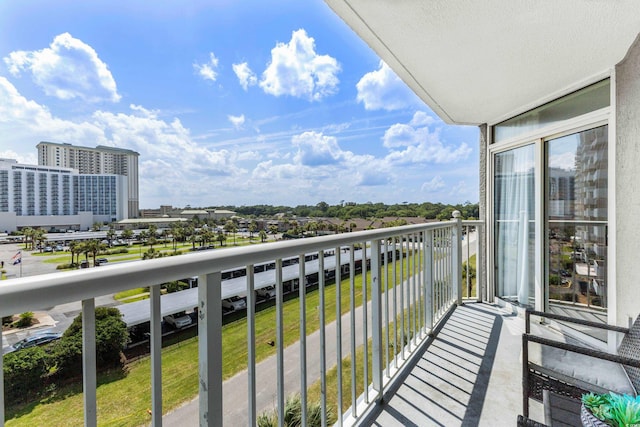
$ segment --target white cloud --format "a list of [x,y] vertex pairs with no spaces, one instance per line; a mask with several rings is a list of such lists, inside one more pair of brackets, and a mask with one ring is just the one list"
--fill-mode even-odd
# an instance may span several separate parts
[[445,183],[441,177],[439,176],[435,176],[432,180],[423,183],[421,187],[421,190],[427,192],[435,192],[444,188],[445,188]]
[[169,120],[162,119],[158,111],[150,110],[138,105],[133,105],[125,112],[96,111],[88,118],[76,121],[60,119],[52,115],[47,108],[23,97],[7,79],[0,77],[0,147],[21,147],[15,151],[1,151],[0,156],[15,158],[22,162],[37,163],[35,145],[42,140],[88,146],[104,145],[130,149],[140,153],[140,190],[142,206],[152,207],[167,201],[180,205],[201,201],[204,187],[233,188],[239,177],[248,172],[237,165],[238,161],[256,156],[252,153],[238,154],[229,150],[212,150],[194,141],[189,130],[176,118]]
[[356,85],[357,91],[357,101],[363,103],[366,110],[378,110],[383,109],[389,111],[396,110],[418,105],[420,101],[417,97],[391,69],[382,61],[380,60],[379,69],[365,74]]
[[64,33],[55,37],[50,47],[35,51],[14,51],[4,58],[11,74],[18,77],[22,71],[30,73],[34,82],[43,89],[45,94],[65,100],[78,98],[91,102],[96,102],[106,100],[117,103],[121,98],[117,91],[116,83],[106,64],[99,57],[94,49],[82,41],[73,37],[68,33]]
[[244,114],[239,116],[228,115],[227,117],[230,122],[234,127],[234,128],[238,129],[242,128],[242,127],[245,122],[245,118]]
[[417,111],[415,112],[413,117],[409,124],[412,126],[428,126],[436,122],[434,118],[423,111]]
[[271,51],[271,61],[263,73],[260,85],[266,93],[276,96],[288,95],[313,101],[318,101],[337,92],[339,81],[337,77],[340,67],[336,59],[328,55],[318,55],[315,50],[315,40],[307,35],[304,28],[293,32],[289,43],[278,43]]
[[96,145],[107,142],[101,129],[93,123],[86,122],[76,123],[54,117],[47,108],[23,97],[11,83],[5,78],[0,76],[0,140],[3,146],[23,147],[27,144],[35,144],[40,140],[68,142],[74,144],[85,144],[89,141],[95,141]]
[[233,70],[238,78],[240,84],[246,92],[249,86],[253,86],[257,84],[257,77],[255,73],[251,70],[246,61],[242,63],[232,65]]
[[576,167],[576,158],[575,151],[567,151],[567,152],[559,154],[550,155],[549,160],[549,167],[554,168],[558,168],[562,169],[566,171],[574,171]]
[[309,131],[293,137],[292,142],[294,146],[298,147],[298,151],[294,158],[297,163],[309,166],[315,166],[335,164],[340,163],[344,156],[343,152],[338,145],[335,137],[327,136],[317,132]]
[[[470,147],[464,142],[457,146],[450,146],[443,143],[440,138],[440,134],[438,130],[432,131],[426,126],[397,123],[388,128],[383,137],[383,145],[392,151],[385,157],[389,162],[402,163],[416,163],[420,162],[441,163],[450,163],[466,159],[472,151]],[[430,123],[422,116],[414,116],[410,123]],[[401,148],[403,150],[395,150]]]
[[218,73],[217,70],[219,61],[213,52],[209,53],[210,58],[209,62],[202,64],[194,63],[193,66],[197,73],[201,77],[205,80],[209,80],[213,82],[217,80]]

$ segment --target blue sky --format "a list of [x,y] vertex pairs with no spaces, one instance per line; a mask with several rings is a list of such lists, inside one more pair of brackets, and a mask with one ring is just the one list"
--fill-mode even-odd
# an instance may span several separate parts
[[323,1],[192,1],[188,2],[106,1],[0,1],[0,157],[14,158],[23,163],[37,163],[35,146],[41,140],[87,146],[105,145],[131,149],[140,153],[140,207],[151,208],[163,204],[201,206],[268,204],[298,205],[347,201],[396,203],[425,201],[451,203],[478,202],[478,129],[446,125],[427,107]]

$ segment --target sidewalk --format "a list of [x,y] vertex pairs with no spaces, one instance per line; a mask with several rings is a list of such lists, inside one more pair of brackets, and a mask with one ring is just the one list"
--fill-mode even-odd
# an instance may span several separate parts
[[[232,425],[247,425],[247,395],[248,379],[246,370],[223,382],[223,420],[233,420]],[[256,364],[256,384],[257,414],[275,408],[277,401],[277,356],[274,355]],[[284,349],[284,365],[285,397],[300,390],[300,348],[299,341]],[[198,425],[199,409],[197,397],[191,401],[163,416],[163,425],[169,427],[181,427],[187,425]],[[320,379],[320,332],[317,331],[307,336],[307,387]],[[325,326],[327,371],[337,364],[337,328],[335,321]],[[350,356],[350,312],[342,315],[342,358]],[[356,320],[356,346],[362,345],[364,336],[363,327],[362,305],[355,310]],[[371,325],[370,318],[370,301],[368,305],[369,325]]]

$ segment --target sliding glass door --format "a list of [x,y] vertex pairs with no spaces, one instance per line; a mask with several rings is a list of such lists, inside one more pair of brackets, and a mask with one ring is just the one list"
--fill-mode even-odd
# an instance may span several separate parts
[[495,247],[495,278],[497,295],[509,301],[523,305],[534,305],[535,291],[535,224],[537,219],[535,213],[535,144],[525,146],[498,153],[494,156],[494,213]]
[[608,126],[602,126],[546,141],[546,195],[547,269],[548,299],[551,304],[588,308],[605,309],[607,305],[607,244]]

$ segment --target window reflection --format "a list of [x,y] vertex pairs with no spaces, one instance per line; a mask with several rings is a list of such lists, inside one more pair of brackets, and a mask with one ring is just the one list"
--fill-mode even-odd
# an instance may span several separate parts
[[607,284],[606,280],[607,258],[606,224],[607,218],[607,125],[557,139],[547,141],[547,165],[548,269],[549,301],[594,308],[606,308]]

